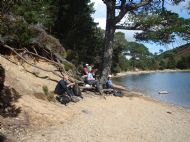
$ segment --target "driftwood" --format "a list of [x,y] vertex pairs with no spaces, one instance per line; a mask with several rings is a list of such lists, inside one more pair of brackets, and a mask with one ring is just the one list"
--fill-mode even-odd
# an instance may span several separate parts
[[92,90],[96,88],[92,86],[87,87],[85,86],[84,86],[80,86],[81,91],[90,90]]
[[[94,91],[96,91],[96,87],[92,86],[80,86],[80,88],[81,92],[90,91],[96,92]],[[114,89],[102,89],[101,92],[107,94],[113,94],[114,93]]]

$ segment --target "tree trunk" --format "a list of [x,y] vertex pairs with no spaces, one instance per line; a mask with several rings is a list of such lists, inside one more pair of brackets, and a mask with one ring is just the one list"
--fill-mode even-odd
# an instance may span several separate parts
[[114,7],[111,7],[107,6],[107,19],[106,23],[105,40],[105,44],[103,57],[103,61],[101,75],[101,81],[100,79],[101,84],[104,83],[107,78],[108,75],[110,74],[112,62],[112,58],[113,48],[112,48],[114,36],[115,30],[114,21],[115,15],[115,11]]

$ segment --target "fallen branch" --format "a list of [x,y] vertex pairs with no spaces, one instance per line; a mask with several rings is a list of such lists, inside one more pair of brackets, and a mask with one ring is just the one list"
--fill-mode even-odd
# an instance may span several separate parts
[[[27,50],[28,51],[24,52],[35,56],[40,58],[53,64],[56,66],[57,66],[63,70],[65,73],[65,71],[64,67],[60,64],[54,61],[48,59],[37,54],[31,52]],[[59,69],[59,71],[60,71],[60,70]]]
[[10,49],[12,51],[20,58],[25,62],[30,65],[41,70],[48,72],[50,72],[56,75],[57,76],[61,77],[60,78],[64,77],[51,70],[44,69],[29,62],[23,57],[18,53],[11,47],[7,45],[3,45],[3,47]]
[[[61,78],[63,78],[64,74],[67,74],[69,77],[70,75],[69,80],[72,82],[81,82],[78,80],[73,78],[73,74],[72,76],[71,73],[70,73],[66,71],[65,71],[63,66],[58,63],[54,61],[52,61],[46,58],[36,54],[29,51],[25,48],[26,49],[20,49],[18,50],[23,50],[25,55],[26,53],[27,55],[27,53],[38,57],[47,61],[53,64],[57,67],[57,70],[51,71],[53,70],[48,70],[35,65],[29,62],[21,55],[14,49],[11,47],[7,45],[4,45],[2,46],[11,50],[13,52],[20,58],[25,62],[30,65],[41,70],[48,72],[50,72],[57,76]],[[31,72],[33,74],[37,77],[46,79],[51,80],[55,82],[57,82],[57,80],[52,79],[48,77],[42,77],[38,76],[35,74]],[[59,71],[60,74],[59,74],[54,71]],[[29,71],[24,68],[25,70],[29,72]],[[7,60],[9,60],[8,57]],[[11,61],[11,62],[15,63],[12,61]],[[63,72],[64,70],[64,73]]]

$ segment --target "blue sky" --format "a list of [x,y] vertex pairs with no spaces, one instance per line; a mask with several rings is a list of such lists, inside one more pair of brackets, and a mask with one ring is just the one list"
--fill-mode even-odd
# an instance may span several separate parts
[[[99,23],[99,27],[102,27],[100,28],[105,29],[106,19],[106,7],[102,0],[92,0],[90,1],[95,3],[95,5],[94,6],[96,11],[92,16],[94,17],[94,21],[98,23]],[[172,49],[183,44],[187,43],[188,42],[181,40],[183,39],[177,38],[175,43],[173,43],[166,45],[158,45],[154,43],[143,43],[147,48],[148,46],[149,51],[153,53],[158,52],[159,52],[160,49],[163,49],[164,51],[170,49]],[[186,7],[189,0],[186,0],[179,5],[181,6],[174,6],[170,3],[168,1],[167,5],[167,9],[178,13],[181,17],[188,18],[190,18],[190,14],[188,14],[188,13],[185,7]],[[135,41],[135,38],[134,40],[133,36],[136,31],[116,30],[125,33],[125,36],[128,41]]]

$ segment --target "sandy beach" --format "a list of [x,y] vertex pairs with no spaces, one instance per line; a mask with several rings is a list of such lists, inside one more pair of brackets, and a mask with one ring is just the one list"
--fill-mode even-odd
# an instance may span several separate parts
[[154,70],[142,71],[138,70],[140,71],[129,71],[117,73],[116,75],[113,75],[113,77],[119,77],[128,75],[137,74],[145,74],[149,73],[162,72],[190,72],[190,70],[178,70],[180,69],[176,70],[166,69],[164,70]]
[[30,133],[24,137],[19,141],[26,142],[92,142],[127,142],[125,141],[134,142],[189,142],[190,140],[190,110],[154,101],[149,99],[145,99],[141,97],[125,97],[121,98],[110,96],[105,99],[95,96],[86,96],[85,99],[76,104],[70,104],[67,108],[63,107],[65,113],[69,110],[73,115],[62,124],[56,122],[53,126],[44,128],[37,131],[33,133]]

